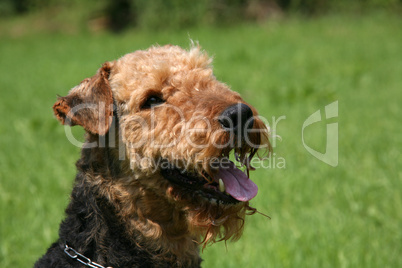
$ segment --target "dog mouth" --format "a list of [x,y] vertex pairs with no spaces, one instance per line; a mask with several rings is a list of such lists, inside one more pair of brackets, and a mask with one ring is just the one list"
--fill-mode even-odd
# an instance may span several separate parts
[[161,172],[162,176],[175,186],[189,190],[202,196],[210,201],[216,201],[229,204],[235,204],[241,202],[247,202],[256,196],[258,191],[257,185],[241,170],[231,161],[227,158],[220,162],[219,167],[215,168],[212,175],[208,175],[208,173],[184,170],[173,166],[166,168],[161,168]]

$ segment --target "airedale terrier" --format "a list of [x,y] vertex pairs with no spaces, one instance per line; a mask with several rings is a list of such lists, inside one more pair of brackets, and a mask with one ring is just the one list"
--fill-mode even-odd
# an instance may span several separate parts
[[66,97],[60,97],[53,107],[56,118],[66,125],[81,125],[86,131],[86,140],[82,147],[81,159],[76,163],[78,171],[65,219],[60,225],[59,238],[36,263],[34,267],[199,267],[202,261],[198,247],[222,240],[236,240],[242,235],[245,215],[255,213],[256,209],[250,207],[249,202],[257,193],[257,187],[248,177],[249,170],[253,169],[250,162],[259,149],[270,151],[267,127],[258,115],[257,111],[226,85],[215,78],[212,71],[211,58],[196,45],[187,50],[169,45],[131,53],[115,61],[105,63],[93,77],[84,80],[70,91]]

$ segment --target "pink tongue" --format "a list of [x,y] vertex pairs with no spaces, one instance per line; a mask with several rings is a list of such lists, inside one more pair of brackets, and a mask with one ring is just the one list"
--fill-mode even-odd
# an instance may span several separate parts
[[214,176],[214,180],[219,183],[219,179],[222,179],[225,185],[226,192],[236,199],[243,202],[248,201],[255,197],[257,195],[258,189],[257,185],[248,178],[244,172],[237,168],[233,162],[231,162],[224,167],[220,167],[217,174]]

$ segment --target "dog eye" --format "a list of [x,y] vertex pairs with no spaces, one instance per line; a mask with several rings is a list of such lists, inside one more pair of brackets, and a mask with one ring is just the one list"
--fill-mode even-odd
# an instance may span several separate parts
[[148,109],[154,106],[159,105],[165,102],[163,99],[158,96],[151,96],[147,98],[147,99],[141,107],[141,109]]

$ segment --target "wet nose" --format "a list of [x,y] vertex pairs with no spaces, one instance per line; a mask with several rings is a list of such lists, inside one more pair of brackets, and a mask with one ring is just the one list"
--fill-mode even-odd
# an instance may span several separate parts
[[239,136],[239,135],[243,136],[246,134],[245,131],[252,128],[254,123],[253,113],[250,107],[243,103],[237,103],[225,109],[220,116],[218,120],[223,128],[228,131],[232,132],[232,130],[235,135]]

